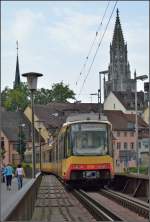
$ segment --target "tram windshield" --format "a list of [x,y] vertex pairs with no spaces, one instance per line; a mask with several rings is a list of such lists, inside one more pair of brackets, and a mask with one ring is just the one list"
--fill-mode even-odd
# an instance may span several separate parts
[[81,124],[76,124],[72,125],[71,131],[72,137],[73,151],[74,155],[86,155],[84,154],[91,155],[104,155],[108,154],[108,141],[107,124],[93,123],[79,123]]

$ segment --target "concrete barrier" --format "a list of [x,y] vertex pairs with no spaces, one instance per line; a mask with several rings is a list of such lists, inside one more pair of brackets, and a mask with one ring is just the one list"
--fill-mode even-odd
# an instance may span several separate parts
[[33,211],[34,210],[34,206],[37,196],[38,189],[40,185],[42,177],[41,173],[37,174],[35,179],[31,179],[22,189],[22,193],[21,194],[17,193],[14,200],[13,205],[11,205],[9,209],[5,215],[3,215],[2,221],[20,221],[31,220]]

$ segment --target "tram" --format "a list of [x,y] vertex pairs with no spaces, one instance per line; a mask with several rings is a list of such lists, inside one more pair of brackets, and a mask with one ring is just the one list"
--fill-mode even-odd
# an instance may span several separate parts
[[[68,117],[66,123],[64,123],[55,139],[47,151],[46,156],[49,155],[49,162],[44,162],[42,158],[42,171],[52,173],[59,177],[63,180],[66,185],[85,185],[94,184],[98,186],[108,184],[109,181],[113,179],[114,175],[113,159],[112,140],[111,125],[109,121],[105,119],[104,120],[100,120],[88,117],[84,114],[82,119],[82,114],[77,116],[81,118],[75,118],[74,116]],[[43,150],[42,152],[42,157],[44,156]]]

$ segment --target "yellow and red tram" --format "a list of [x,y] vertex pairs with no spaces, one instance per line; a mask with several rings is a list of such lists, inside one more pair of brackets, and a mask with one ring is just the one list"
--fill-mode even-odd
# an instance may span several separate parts
[[[64,123],[57,136],[55,140],[48,150],[46,155],[50,156],[49,157],[49,162],[47,163],[42,162],[42,172],[50,172],[58,176],[67,184],[92,184],[103,185],[107,183],[112,179],[114,175],[113,160],[112,143],[111,132],[111,125],[108,121],[96,120],[80,120],[78,121],[72,121]],[[44,155],[42,152],[42,156]]]

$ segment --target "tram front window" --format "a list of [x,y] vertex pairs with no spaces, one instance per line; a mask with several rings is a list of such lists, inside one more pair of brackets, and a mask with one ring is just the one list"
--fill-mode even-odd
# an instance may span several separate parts
[[87,123],[89,124],[83,123],[85,124],[76,124],[72,126],[72,137],[73,151],[74,155],[87,155],[105,155],[108,153],[107,126],[106,124],[92,123]]

